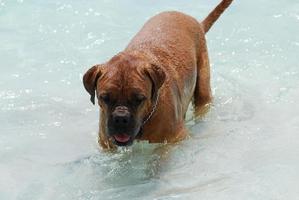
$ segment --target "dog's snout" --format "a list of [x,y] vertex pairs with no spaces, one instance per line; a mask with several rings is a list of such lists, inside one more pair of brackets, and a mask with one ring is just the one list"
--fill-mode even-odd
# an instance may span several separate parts
[[119,125],[119,126],[123,125],[123,126],[128,124],[129,122],[129,116],[127,115],[117,115],[113,116],[113,121],[115,125]]
[[125,126],[129,124],[130,118],[130,112],[129,112],[127,107],[123,106],[118,106],[118,108],[117,106],[112,114],[112,119],[115,125],[120,126]]

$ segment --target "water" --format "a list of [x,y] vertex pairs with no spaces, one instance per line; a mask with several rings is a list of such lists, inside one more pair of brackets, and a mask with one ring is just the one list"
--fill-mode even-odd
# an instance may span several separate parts
[[0,172],[0,200],[75,199],[190,199],[299,199],[299,134],[299,108],[297,104],[299,97],[299,67],[298,63],[299,43],[299,2],[291,0],[278,1],[264,0],[246,1],[236,0],[209,32],[207,38],[212,68],[212,83],[214,98],[212,108],[206,116],[194,123],[189,112],[187,123],[190,131],[190,138],[179,144],[173,145],[150,145],[145,142],[136,144],[132,148],[119,150],[116,154],[100,151],[97,144],[98,108],[91,105],[82,84],[82,75],[91,65],[102,62],[123,49],[132,37],[147,19],[160,11],[169,10],[180,10],[199,19],[204,18],[219,1],[215,0],[169,1],[133,1],[125,0],[77,1],[0,0]]

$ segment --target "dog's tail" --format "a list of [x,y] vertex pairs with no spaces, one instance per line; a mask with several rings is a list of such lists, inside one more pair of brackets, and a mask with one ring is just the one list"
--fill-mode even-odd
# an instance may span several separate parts
[[204,19],[202,23],[205,33],[207,33],[214,23],[220,16],[224,11],[232,2],[234,0],[222,0],[220,4]]

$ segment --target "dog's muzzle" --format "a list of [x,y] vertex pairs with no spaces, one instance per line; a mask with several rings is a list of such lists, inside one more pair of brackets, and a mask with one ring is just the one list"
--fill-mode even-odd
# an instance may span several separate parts
[[112,121],[113,125],[116,129],[120,129],[125,128],[130,124],[131,120],[131,116],[130,112],[129,112],[127,107],[123,106],[117,106],[112,114]]
[[138,131],[136,131],[136,121],[130,112],[127,106],[117,106],[112,113],[108,121],[108,132],[109,136],[113,138],[116,145],[121,146],[126,146],[132,144],[135,137]]

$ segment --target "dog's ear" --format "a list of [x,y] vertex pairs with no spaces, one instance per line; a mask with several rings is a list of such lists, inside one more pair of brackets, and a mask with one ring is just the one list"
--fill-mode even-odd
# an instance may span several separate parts
[[152,82],[152,100],[153,100],[157,97],[158,91],[163,84],[166,78],[166,75],[163,69],[157,65],[153,64],[149,65],[151,66],[145,68],[145,72]]
[[96,65],[92,67],[84,74],[83,79],[83,83],[86,90],[90,95],[90,99],[93,104],[95,104],[95,94],[96,86],[98,78],[102,75],[102,65]]

